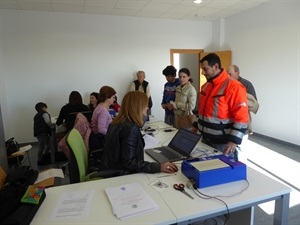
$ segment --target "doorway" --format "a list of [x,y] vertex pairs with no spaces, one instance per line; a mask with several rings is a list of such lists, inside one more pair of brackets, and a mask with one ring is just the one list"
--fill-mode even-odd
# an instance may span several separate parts
[[189,69],[191,73],[191,75],[193,79],[193,85],[197,91],[198,92],[199,92],[200,88],[203,83],[201,82],[200,65],[199,63],[200,59],[200,54],[204,52],[204,50],[202,49],[170,49],[170,64],[174,66],[178,71],[182,68],[185,67]]
[[[205,53],[203,49],[170,49],[170,63],[178,70],[181,68],[185,67],[189,69],[192,75],[193,81],[193,85],[199,94],[201,86],[206,82],[206,78],[202,74],[200,66],[200,59],[204,57],[206,55],[210,53],[211,52],[206,52]],[[222,63],[222,66],[225,70],[230,64],[231,66],[231,53],[230,49],[225,51],[214,51],[214,54],[215,53],[219,56]]]

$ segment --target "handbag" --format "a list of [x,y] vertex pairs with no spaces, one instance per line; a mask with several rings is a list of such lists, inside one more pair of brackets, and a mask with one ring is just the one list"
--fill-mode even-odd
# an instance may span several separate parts
[[193,123],[196,121],[196,116],[193,114],[189,114],[189,113],[184,115],[178,116],[177,115],[175,122],[175,126],[177,129],[184,128],[191,128]]
[[17,141],[15,141],[13,137],[11,138],[5,142],[7,152],[7,156],[9,156],[14,153],[18,151],[19,149],[19,145]]

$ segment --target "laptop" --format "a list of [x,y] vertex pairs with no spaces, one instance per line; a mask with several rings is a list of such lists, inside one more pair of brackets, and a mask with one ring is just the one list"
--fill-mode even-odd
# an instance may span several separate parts
[[146,149],[145,152],[155,160],[160,163],[167,162],[172,162],[187,159],[190,157],[190,154],[200,139],[202,137],[198,134],[196,134],[186,129],[179,129],[168,145],[168,146],[157,147],[157,148]]

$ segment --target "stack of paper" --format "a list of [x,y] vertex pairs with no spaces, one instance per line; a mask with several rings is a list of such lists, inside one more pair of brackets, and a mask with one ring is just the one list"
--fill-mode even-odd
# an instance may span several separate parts
[[119,219],[123,220],[133,216],[139,215],[159,208],[156,204],[138,183],[130,183],[132,184],[120,185],[122,186],[113,187],[105,189],[107,195],[111,204],[114,213]]

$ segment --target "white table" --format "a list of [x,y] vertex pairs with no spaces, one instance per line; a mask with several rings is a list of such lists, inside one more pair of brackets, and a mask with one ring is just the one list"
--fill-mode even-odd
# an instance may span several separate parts
[[[253,169],[248,167],[247,170],[247,178],[250,185],[243,193],[230,197],[218,197],[227,203],[231,216],[227,224],[239,224],[243,221],[242,225],[249,224],[253,224],[253,207],[259,204],[270,201],[275,200],[274,225],[282,224],[283,225],[288,224],[289,196],[291,189],[284,185],[260,173]],[[188,180],[180,171],[176,175],[161,177],[163,174],[146,174],[150,180],[155,180],[158,176],[161,181],[168,184],[171,187],[159,192],[159,193],[176,217],[178,224],[187,224],[216,216],[223,215],[227,213],[225,205],[219,201],[212,199],[200,199],[193,189],[187,189],[185,190],[195,198],[193,200],[172,188],[174,183],[181,183],[186,184]],[[198,189],[200,192],[210,196],[230,196],[239,192],[247,186],[247,182],[243,180],[205,188]],[[231,212],[241,211],[241,214],[237,213],[233,214]],[[242,220],[236,219],[242,217]]]
[[[147,184],[148,180],[147,176],[144,174],[133,174],[135,175],[130,175],[113,178],[99,180],[55,187],[46,190],[46,198],[40,207],[40,208],[33,219],[30,225],[54,225],[63,224],[67,225],[72,224],[95,224],[99,225],[120,224],[126,224],[130,225],[135,224],[172,224],[176,223],[176,219],[166,203],[161,197],[157,191]],[[104,188],[118,186],[124,184],[132,183],[134,182],[139,183],[142,187],[151,197],[159,207],[159,209],[151,211],[141,215],[124,220],[120,220],[114,215],[109,201],[105,193]],[[57,201],[62,193],[77,191],[80,190],[94,190],[93,200],[90,206],[90,212],[88,218],[80,219],[67,219],[59,221],[51,221],[50,218],[53,209]]]
[[[174,183],[186,183],[188,179],[179,171],[174,175],[168,175],[164,173],[152,174],[137,174],[75,184],[56,187],[47,189],[47,196],[34,218],[31,225],[74,224],[171,224],[175,223],[182,224],[187,224],[216,216],[227,214],[226,208],[224,204],[214,199],[200,199],[192,189],[186,189],[195,199],[191,199],[172,188]],[[251,168],[247,167],[247,178],[250,184],[249,188],[242,193],[231,197],[220,197],[228,206],[231,217],[227,224],[230,225],[234,224],[241,225],[253,223],[253,207],[261,203],[275,200],[274,225],[283,225],[288,224],[288,217],[290,188],[262,174]],[[137,181],[159,206],[159,210],[152,211],[129,219],[124,221],[118,220],[113,213],[109,202],[104,191],[105,188],[112,187]],[[61,221],[49,221],[50,214],[61,193],[79,190],[89,190],[95,189],[94,197],[91,206],[91,212],[87,219],[76,220],[72,219]],[[238,181],[225,184],[199,189],[201,192],[211,196],[221,195],[226,196],[240,192],[246,185],[246,181]],[[164,132],[163,129],[170,126],[151,118],[150,122],[145,126],[158,127],[154,133],[156,138],[160,140],[159,146],[168,144],[174,135],[176,131],[170,132]],[[157,191],[148,184],[152,181],[158,179],[170,185],[169,187],[161,191]],[[198,143],[195,149],[199,148],[204,150],[211,154],[215,154],[214,149],[202,143]],[[145,154],[145,160],[149,161],[153,160],[149,156]]]
[[[274,220],[272,225],[283,225],[288,224],[289,196],[291,189],[285,185],[276,181],[268,176],[262,174],[251,168],[247,167],[247,179],[250,185],[243,193],[230,197],[219,197],[227,203],[231,216],[227,224],[235,224],[240,225],[242,220],[243,224],[253,224],[254,211],[253,207],[259,204],[270,201],[275,200]],[[150,180],[159,179],[168,184],[171,188],[158,192],[167,203],[169,207],[176,217],[178,224],[187,224],[216,216],[227,214],[225,205],[219,201],[213,199],[205,200],[198,197],[194,190],[186,190],[195,198],[193,200],[172,188],[173,184],[178,183],[186,184],[188,180],[180,171],[176,175],[161,177],[166,174],[146,174]],[[247,186],[247,181],[238,181],[210,187],[199,189],[201,192],[210,196],[227,196],[238,193]],[[167,133],[162,130],[168,125],[153,118],[146,126],[153,127],[157,125],[160,129],[155,133],[155,137],[161,141],[159,144],[167,145],[170,141],[176,132]],[[204,154],[222,154],[215,152],[213,148],[199,141],[193,151],[195,155]],[[145,160],[153,162],[152,158],[145,154]],[[201,149],[204,152],[194,152]]]

